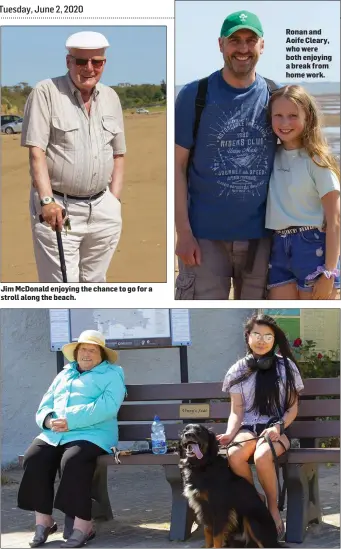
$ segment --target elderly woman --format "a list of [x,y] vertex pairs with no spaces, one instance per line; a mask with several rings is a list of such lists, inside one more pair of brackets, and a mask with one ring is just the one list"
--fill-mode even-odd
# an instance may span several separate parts
[[[105,346],[105,339],[99,331],[87,330],[80,335],[78,342],[65,345],[62,350],[64,355],[69,362],[56,377],[43,397],[36,415],[36,421],[42,431],[29,447],[24,456],[24,472],[18,495],[18,508],[35,511],[36,519],[35,535],[30,543],[31,548],[43,545],[50,534],[56,532],[57,526],[52,517],[53,506],[74,519],[74,529],[67,541],[62,543],[61,547],[81,547],[95,536],[91,519],[91,486],[98,456],[110,452],[111,447],[117,444],[118,440],[117,414],[126,394],[123,369],[114,363],[117,359],[117,353]],[[54,500],[54,484],[57,471],[60,466],[61,472],[61,480]]]

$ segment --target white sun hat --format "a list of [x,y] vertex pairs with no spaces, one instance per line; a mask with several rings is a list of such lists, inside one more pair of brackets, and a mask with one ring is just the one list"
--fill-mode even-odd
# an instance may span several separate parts
[[77,49],[101,49],[106,48],[110,46],[109,42],[103,34],[97,32],[87,31],[83,31],[71,35],[67,40],[65,45],[68,50],[72,48]]
[[78,344],[83,343],[90,344],[94,344],[98,345],[105,350],[107,355],[109,363],[115,363],[118,358],[118,353],[112,349],[106,347],[105,343],[105,339],[102,333],[98,331],[92,330],[84,330],[80,335],[77,342],[69,343],[62,347],[62,351],[67,360],[70,362],[74,361],[74,351]]

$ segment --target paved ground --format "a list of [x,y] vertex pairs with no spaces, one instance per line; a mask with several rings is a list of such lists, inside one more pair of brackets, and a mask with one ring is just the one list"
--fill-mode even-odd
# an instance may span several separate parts
[[[95,539],[89,543],[89,548],[117,548],[121,547],[140,548],[198,548],[204,546],[202,531],[198,528],[187,542],[169,542],[168,536],[171,496],[170,487],[165,479],[162,467],[140,467],[118,466],[110,468],[109,480],[110,488],[110,497],[115,518],[110,522],[97,524],[98,533]],[[340,512],[339,465],[329,468],[322,466],[320,470],[320,494],[323,516],[323,523],[309,528],[303,545],[290,544],[286,546],[308,548],[340,548],[339,523]],[[2,489],[2,531],[1,548],[18,548],[27,547],[34,528],[34,514],[16,509],[16,497],[18,486],[22,473],[20,469],[4,472],[6,483]],[[51,537],[44,547],[51,549],[59,547],[62,536],[63,516],[57,511],[54,516],[59,526],[59,532]]]

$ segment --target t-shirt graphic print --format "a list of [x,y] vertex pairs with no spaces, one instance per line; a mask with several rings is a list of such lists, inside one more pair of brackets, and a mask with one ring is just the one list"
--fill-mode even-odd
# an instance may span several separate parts
[[[189,171],[189,216],[194,237],[216,240],[241,240],[265,236],[265,210],[268,187],[276,146],[276,139],[272,131],[267,114],[269,94],[265,80],[257,75],[255,82],[249,88],[237,89],[230,86],[223,80],[220,70],[209,77],[208,89],[205,108],[202,113],[192,162]],[[194,82],[181,89],[176,102],[176,144],[189,149],[193,143],[193,128],[195,116],[195,99],[199,82]]]

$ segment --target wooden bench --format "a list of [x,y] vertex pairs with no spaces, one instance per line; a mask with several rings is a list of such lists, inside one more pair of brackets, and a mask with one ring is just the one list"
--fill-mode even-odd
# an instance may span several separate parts
[[[302,543],[308,523],[321,521],[321,509],[319,500],[318,477],[318,463],[340,463],[340,448],[318,448],[318,438],[339,437],[340,433],[340,378],[304,379],[305,388],[301,396],[298,416],[289,429],[289,436],[300,439],[300,448],[293,448],[279,460],[281,465],[285,485],[283,493],[287,492],[287,528],[286,541],[292,543]],[[205,424],[217,434],[225,432],[226,422],[216,424],[216,420],[229,418],[230,404],[221,389],[222,383],[189,383],[187,384],[131,385],[127,387],[128,396],[119,413],[119,441],[145,440],[150,437],[151,425],[142,423],[153,420],[155,414],[159,415],[162,421],[175,420],[179,423],[165,424],[167,439],[176,440],[184,425],[192,421]],[[144,454],[121,457],[121,465],[162,465],[167,479],[172,489],[172,509],[171,513],[170,540],[186,540],[190,535],[194,517],[182,493],[182,485],[178,465],[179,455],[168,453],[160,456]],[[112,519],[112,512],[107,490],[106,473],[107,466],[115,464],[112,456],[107,455],[99,457],[97,472],[94,482],[94,518]],[[205,419],[179,418],[179,403],[193,401],[197,402],[211,400],[209,420]],[[338,398],[328,399],[318,399],[322,396],[332,396]],[[155,405],[150,401],[163,401]],[[224,399],[224,401],[213,402],[217,399]],[[331,420],[334,415],[339,420]],[[316,419],[324,417],[326,421]],[[134,422],[131,426],[125,422]]]
[[[286,455],[279,458],[284,480],[283,496],[287,492],[287,518],[286,541],[292,543],[302,543],[308,523],[321,521],[321,509],[319,500],[318,477],[318,463],[340,463],[340,448],[318,448],[318,438],[339,437],[340,431],[340,378],[304,379],[305,389],[301,396],[298,416],[289,429],[289,436],[300,439],[300,448],[293,448]],[[204,424],[218,434],[226,431],[226,421],[217,424],[217,420],[227,419],[230,411],[230,403],[221,389],[222,383],[186,383],[180,384],[145,385],[131,385],[127,387],[128,395],[119,412],[119,441],[138,441],[150,438],[151,423],[157,413],[164,422],[171,420],[170,424],[165,423],[167,440],[178,440],[179,435],[185,424],[192,422]],[[182,494],[182,483],[178,466],[179,456],[175,452],[162,455],[142,454],[120,457],[121,465],[162,465],[172,490],[171,522],[169,536],[170,540],[186,540],[191,534],[194,516]],[[93,484],[93,517],[97,519],[110,520],[113,516],[107,489],[107,466],[116,465],[112,454],[99,457]],[[180,417],[180,404],[194,402],[210,402],[209,419]],[[66,530],[72,529],[72,521],[66,517]],[[333,396],[333,399],[321,400],[320,396]],[[329,419],[335,415],[339,420]],[[322,416],[327,421],[319,421]],[[151,401],[163,401],[158,404]]]

